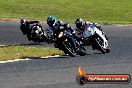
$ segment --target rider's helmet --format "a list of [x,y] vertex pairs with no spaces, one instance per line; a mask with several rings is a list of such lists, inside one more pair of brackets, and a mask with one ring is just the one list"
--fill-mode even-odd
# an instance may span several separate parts
[[81,29],[83,21],[81,18],[77,18],[75,22],[77,28],[80,29]]
[[20,22],[21,24],[25,24],[26,23],[26,19],[21,19]]
[[66,23],[65,22],[64,27],[65,29],[69,29],[70,28],[70,24]]
[[51,27],[55,24],[56,20],[56,17],[54,16],[49,16],[47,19],[47,24]]

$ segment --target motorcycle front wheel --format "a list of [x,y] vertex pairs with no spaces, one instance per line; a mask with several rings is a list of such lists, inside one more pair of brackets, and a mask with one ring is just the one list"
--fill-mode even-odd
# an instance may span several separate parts
[[62,41],[62,45],[64,48],[64,50],[63,50],[65,54],[69,54],[71,57],[75,57],[76,55],[76,53],[73,48],[72,44],[68,41],[64,41],[63,43]]
[[103,47],[98,40],[99,39],[94,39],[95,41],[96,46],[100,52],[101,51],[104,55],[106,53],[106,49],[103,48]]

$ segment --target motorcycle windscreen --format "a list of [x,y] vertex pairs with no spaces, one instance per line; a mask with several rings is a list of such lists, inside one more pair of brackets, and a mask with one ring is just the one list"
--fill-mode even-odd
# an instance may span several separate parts
[[83,33],[84,38],[86,38],[93,35],[95,31],[95,28],[88,27]]

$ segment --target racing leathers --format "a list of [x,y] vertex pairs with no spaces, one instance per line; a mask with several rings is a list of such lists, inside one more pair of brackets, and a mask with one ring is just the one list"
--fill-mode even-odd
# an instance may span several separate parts
[[[86,31],[88,30],[89,26],[93,25],[97,28],[102,32],[103,35],[104,33],[102,30],[101,26],[100,26],[96,23],[89,22],[85,21],[87,22],[83,22],[82,26],[79,30],[77,27],[76,32],[76,36],[78,36],[80,38],[85,38],[86,34],[87,35]],[[95,30],[91,29],[88,31],[92,32]]]
[[[99,29],[102,33],[102,36],[103,34],[106,38],[108,41],[108,39],[102,30],[102,28],[98,25],[96,24],[98,23],[84,22],[83,23],[81,29],[76,29],[76,36],[78,36],[78,38],[82,39],[82,40],[85,46],[86,45],[91,45],[92,42],[89,41],[89,39],[86,39],[92,34],[94,34],[95,29],[92,27],[95,27]],[[94,47],[91,48],[96,49]],[[89,29],[89,27],[90,27],[90,28]],[[86,40],[86,41],[85,42],[85,40]]]
[[[49,31],[51,31],[48,33],[51,33],[47,35],[50,35],[50,38],[53,42],[55,38],[56,39],[57,38],[56,34],[60,33],[61,30],[62,32],[62,30],[67,32],[71,32],[69,33],[74,34],[74,32],[73,28],[69,26],[70,25],[61,21],[57,21],[54,25],[49,27]],[[72,46],[73,46],[75,51],[77,51],[76,42],[76,41],[73,36],[74,35],[68,35],[66,36],[70,38],[69,39],[72,44]],[[58,43],[60,42],[55,42],[55,46],[58,47],[57,45],[60,45]],[[63,29],[60,28],[64,27],[63,28]]]
[[20,28],[24,35],[27,35],[27,37],[30,42],[31,39],[31,29],[32,31],[30,24],[39,23],[39,21],[24,21],[26,22],[21,23]]

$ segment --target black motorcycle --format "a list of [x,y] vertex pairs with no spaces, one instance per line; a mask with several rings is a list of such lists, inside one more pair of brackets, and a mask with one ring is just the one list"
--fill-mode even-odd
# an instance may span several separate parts
[[72,36],[71,32],[69,32],[65,30],[64,31],[62,26],[61,30],[62,31],[60,31],[56,34],[55,35],[56,37],[54,41],[55,45],[55,47],[59,48],[60,50],[64,51],[65,54],[69,54],[70,56],[75,57],[77,53],[78,54],[81,56],[82,56],[86,55],[86,51],[82,45],[81,45],[79,41],[77,41],[74,37],[76,45],[77,48],[75,50],[73,39],[72,41],[73,36]]
[[46,42],[47,38],[41,26],[42,25],[35,24],[31,26],[31,35],[30,35],[32,42],[33,40],[35,44],[36,43]]
[[26,35],[29,41],[34,41],[34,43],[36,43],[47,42],[47,38],[45,34],[39,21],[28,21],[25,19],[21,19],[20,21],[21,25],[20,26],[20,30],[22,31],[24,35]]

